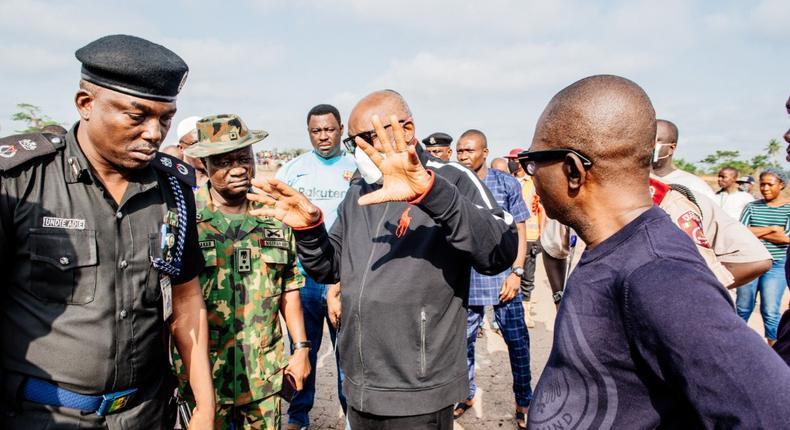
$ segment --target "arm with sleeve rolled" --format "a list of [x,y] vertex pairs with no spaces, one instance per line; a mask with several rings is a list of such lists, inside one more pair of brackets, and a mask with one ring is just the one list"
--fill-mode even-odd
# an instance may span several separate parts
[[627,330],[637,353],[659,380],[664,382],[687,401],[697,413],[705,427],[734,425],[745,428],[782,428],[786,426],[790,411],[790,369],[766,343],[733,312],[725,291],[718,286],[714,277],[699,264],[667,258],[660,258],[637,269],[626,280],[624,286],[624,309]]
[[721,263],[731,274],[734,279],[732,283],[726,287],[730,289],[744,285],[756,278],[770,269],[772,260],[767,250],[759,240],[746,226],[751,215],[751,205],[747,205],[742,213],[740,222],[729,216],[714,202],[699,195],[695,195],[703,216],[705,236],[711,241],[714,252]]

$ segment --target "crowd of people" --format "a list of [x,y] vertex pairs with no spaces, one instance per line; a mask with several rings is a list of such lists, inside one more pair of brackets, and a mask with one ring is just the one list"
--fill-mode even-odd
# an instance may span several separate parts
[[[117,35],[97,39],[75,52],[82,66],[75,103],[80,119],[70,128],[0,138],[0,266],[9,277],[2,292],[2,429],[52,428],[171,429],[177,424],[192,429],[279,429],[286,413],[288,430],[308,429],[316,392],[317,357],[326,324],[335,353],[338,399],[350,429],[447,429],[475,403],[475,346],[489,308],[492,328],[506,343],[513,383],[513,424],[518,428],[790,428],[790,310],[782,315],[781,300],[788,283],[785,269],[790,235],[790,202],[782,194],[788,179],[780,168],[759,172],[759,200],[749,187],[756,181],[729,167],[719,171],[717,193],[701,179],[672,165],[680,131],[672,121],[658,119],[649,97],[634,81],[600,74],[576,81],[553,96],[539,119],[530,145],[492,159],[484,131],[469,128],[456,139],[440,131],[418,140],[417,122],[405,98],[394,90],[373,91],[357,102],[345,121],[336,107],[321,103],[306,112],[306,135],[313,149],[283,164],[273,178],[256,177],[255,145],[269,136],[231,112],[187,117],[175,127],[178,144],[158,151],[168,132],[189,69],[184,60],[165,47],[137,37]],[[557,312],[552,351],[536,385],[530,370],[531,301],[537,256],[542,253]],[[746,325],[759,293],[765,339]]]

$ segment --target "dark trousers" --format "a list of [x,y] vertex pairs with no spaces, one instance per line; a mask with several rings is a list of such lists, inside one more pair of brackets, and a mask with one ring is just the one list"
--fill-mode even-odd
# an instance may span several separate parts
[[540,244],[539,240],[527,242],[527,248],[526,257],[524,265],[524,275],[521,280],[520,286],[522,294],[522,300],[526,302],[530,301],[532,292],[535,286],[534,284],[537,255],[542,252],[542,248]]
[[438,411],[426,414],[420,415],[400,417],[394,416],[382,416],[370,414],[358,411],[351,407],[348,408],[348,419],[353,430],[399,430],[403,429],[416,430],[450,430],[453,428],[452,405]]
[[[302,306],[306,336],[312,345],[308,355],[311,368],[311,372],[305,382],[303,388],[288,405],[288,423],[297,424],[301,427],[310,425],[309,414],[314,404],[316,391],[317,356],[322,343],[324,322],[328,325],[331,344],[334,346],[336,341],[336,331],[329,320],[328,316],[326,299],[328,286],[318,283],[308,276],[305,276],[305,285],[300,290],[300,298]],[[345,397],[342,392],[343,372],[336,352],[338,398],[343,411],[347,409]],[[293,344],[291,344],[291,351],[293,354]]]

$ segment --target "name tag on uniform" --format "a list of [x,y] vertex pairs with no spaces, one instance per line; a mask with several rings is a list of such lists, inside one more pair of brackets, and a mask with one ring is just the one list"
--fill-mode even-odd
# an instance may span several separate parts
[[173,309],[172,300],[172,287],[170,277],[164,274],[160,279],[160,287],[162,295],[163,311],[163,317],[166,322],[172,314]]

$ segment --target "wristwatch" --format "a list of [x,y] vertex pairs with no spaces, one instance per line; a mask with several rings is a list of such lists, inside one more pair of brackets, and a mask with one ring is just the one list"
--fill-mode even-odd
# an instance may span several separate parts
[[518,277],[523,278],[524,275],[524,271],[523,267],[519,267],[516,266],[512,267],[511,268],[511,273],[516,274]]
[[307,340],[303,341],[297,342],[295,342],[293,348],[295,350],[303,348],[311,348],[311,341]]
[[552,297],[555,304],[557,304],[561,301],[564,294],[564,290],[560,290],[553,293]]

